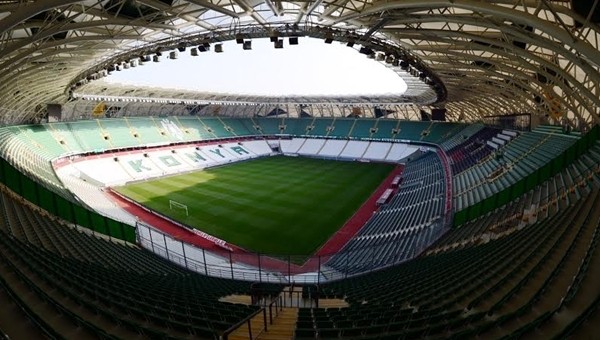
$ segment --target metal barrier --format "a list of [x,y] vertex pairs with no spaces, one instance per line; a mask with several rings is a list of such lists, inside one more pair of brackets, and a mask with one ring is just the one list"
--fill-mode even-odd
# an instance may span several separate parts
[[[394,242],[381,243],[368,247],[342,251],[329,255],[308,257],[304,256],[283,256],[234,252],[218,249],[209,251],[177,239],[146,224],[139,222],[136,225],[137,244],[166,259],[190,270],[204,275],[256,282],[315,284],[334,281],[396,265],[418,255],[425,250],[428,244],[416,244],[410,251],[410,255],[394,253],[384,258],[377,256],[385,248],[395,246]],[[433,232],[440,233],[444,231],[443,221],[439,220],[426,228],[431,228]]]
[[[277,317],[283,308],[281,298],[280,296],[273,299],[269,304],[262,307],[258,310],[234,325],[232,326],[223,333],[222,338],[224,340],[228,340],[230,334],[242,327],[246,324],[248,333],[248,339],[252,340],[256,338],[262,331],[267,331],[269,326],[273,324],[274,317]],[[251,320],[255,317],[261,313],[263,317],[263,321],[260,329],[253,329]]]

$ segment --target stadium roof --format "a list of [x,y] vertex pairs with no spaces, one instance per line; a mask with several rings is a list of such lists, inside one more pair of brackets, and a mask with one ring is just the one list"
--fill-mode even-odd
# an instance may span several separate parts
[[[33,121],[36,115],[44,115],[46,103],[64,104],[78,95],[96,95],[104,87],[93,84],[106,72],[130,65],[141,57],[169,53],[172,49],[187,47],[187,51],[202,44],[234,39],[305,36],[355,43],[368,49],[366,53],[395,69],[408,80],[409,90],[404,98],[362,98],[366,101],[409,101],[417,105],[446,107],[451,118],[473,120],[486,115],[526,112],[582,127],[599,122],[600,106],[600,0],[413,0],[379,1],[347,0],[286,1],[272,0],[47,0],[41,1],[0,1],[0,27],[2,31],[0,107],[2,111],[1,122],[5,124]],[[112,89],[111,95],[121,96],[132,90]],[[302,98],[302,102],[323,98]],[[268,97],[253,101],[271,101]],[[235,98],[242,102],[249,98]]]

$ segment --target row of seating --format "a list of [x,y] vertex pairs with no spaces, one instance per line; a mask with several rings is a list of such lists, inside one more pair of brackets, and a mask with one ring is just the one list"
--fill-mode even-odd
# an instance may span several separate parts
[[87,329],[94,333],[101,330],[109,336],[128,337],[143,335],[155,337],[183,337],[196,336],[201,338],[216,339],[225,330],[255,311],[257,307],[218,302],[219,298],[230,294],[249,293],[250,283],[203,276],[191,273],[151,253],[132,245],[87,234],[52,217],[2,189],[0,216],[0,256],[3,264],[0,273],[7,287],[12,290],[23,289],[23,284],[60,312],[63,318],[58,320],[38,303],[29,306],[39,317],[58,331],[61,336],[67,336],[80,329],[81,323],[85,323]]
[[[37,141],[14,138],[13,133],[7,128],[0,128],[0,155],[20,171],[35,179],[47,188],[58,193],[63,197],[71,201],[75,200],[68,190],[65,189],[61,181],[57,176],[50,161],[51,155],[39,151],[31,146],[36,145],[42,146]],[[18,134],[24,135],[23,132]]]
[[462,127],[462,129],[457,133],[442,141],[439,145],[444,151],[448,151],[454,148],[470,138],[484,127],[484,125],[479,123],[470,124]]
[[295,154],[313,157],[321,157],[329,159],[363,160],[367,160],[383,162],[398,162],[403,160],[418,150],[418,146],[402,143],[398,143],[336,139],[304,138],[293,138],[291,139],[272,140],[272,142],[279,143],[281,152],[285,154]]
[[44,158],[49,160],[68,154],[75,154],[93,151],[135,147],[155,144],[216,139],[255,135],[274,135],[281,134],[290,135],[347,138],[398,139],[436,143],[452,136],[467,125],[454,123],[437,123],[392,120],[349,118],[309,118],[297,119],[275,118],[234,118],[175,116],[171,117],[142,117],[87,120],[36,125],[4,127],[0,131],[5,138],[15,138],[25,143]]
[[477,243],[484,239],[492,237],[531,222],[551,217],[586,195],[587,186],[583,185],[590,180],[600,183],[597,176],[600,171],[600,141],[573,163],[559,173],[517,199],[493,211],[478,219],[467,223],[451,233],[443,235],[427,253],[433,253],[445,249],[461,247],[467,244]]
[[451,161],[451,168],[454,176],[478,163],[480,160],[485,158],[495,150],[495,149],[487,143],[501,131],[493,128],[484,127],[476,133],[472,135],[462,143],[451,149],[447,153]]
[[273,152],[265,140],[245,140],[232,142],[211,143],[154,149],[144,149],[112,154],[110,156],[79,158],[61,165],[57,172],[60,176],[75,177],[90,182],[100,187],[122,185],[128,182],[196,170],[252,158],[269,155]]
[[572,324],[583,322],[578,317],[594,306],[600,293],[597,281],[600,276],[600,267],[592,268],[593,264],[600,263],[600,253],[597,246],[600,230],[600,187],[597,180],[584,182],[583,196],[554,216],[486,242],[425,255],[396,267],[340,281],[323,284],[318,287],[307,286],[304,293],[314,295],[317,288],[319,296],[344,298],[351,306],[347,308],[317,308],[300,310],[295,339],[335,339],[339,338],[364,339],[390,339],[423,337],[436,338],[458,338],[474,337],[489,338],[531,336],[550,338],[567,334]]
[[379,209],[339,253],[335,255],[325,264],[329,267],[346,274],[355,274],[402,262],[413,257],[422,251],[438,238],[446,230],[443,221],[445,189],[443,168],[437,153],[430,152],[420,158],[406,164],[402,176],[402,183],[397,192],[388,203],[381,205]]
[[488,197],[509,187],[529,174],[543,166],[559,155],[574,143],[576,139],[565,135],[540,133],[535,132],[524,132],[496,152],[490,154],[487,158],[483,159],[477,164],[459,173],[453,177],[453,185],[454,195],[453,206],[457,212],[477,203]]

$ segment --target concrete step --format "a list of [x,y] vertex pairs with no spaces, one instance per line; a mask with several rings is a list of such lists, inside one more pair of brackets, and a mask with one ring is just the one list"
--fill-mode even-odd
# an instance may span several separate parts
[[278,316],[273,320],[273,324],[269,325],[267,330],[259,335],[258,340],[292,340],[294,335],[295,330],[298,317],[298,308],[285,308],[280,311]]

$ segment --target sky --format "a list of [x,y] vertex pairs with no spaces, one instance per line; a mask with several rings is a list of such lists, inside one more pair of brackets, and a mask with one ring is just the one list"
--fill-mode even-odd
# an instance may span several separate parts
[[383,64],[368,58],[356,50],[338,42],[326,45],[323,40],[304,37],[300,37],[298,45],[288,45],[288,38],[284,38],[284,49],[275,49],[269,39],[252,39],[252,50],[243,50],[242,46],[233,41],[223,43],[223,53],[214,53],[214,44],[209,52],[199,53],[198,57],[191,57],[189,48],[184,52],[180,52],[176,60],[168,59],[168,52],[162,54],[160,63],[147,62],[142,66],[114,72],[105,79],[110,82],[132,85],[183,89],[207,92],[273,96],[282,95],[365,95],[398,94],[405,91],[406,85],[398,75]]

